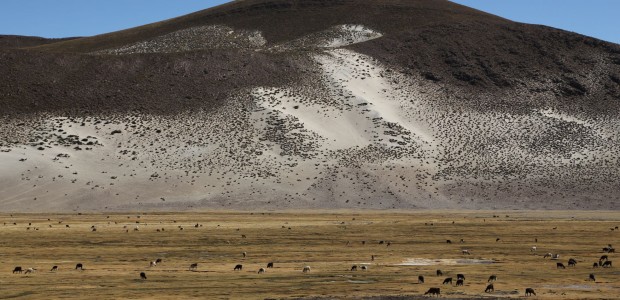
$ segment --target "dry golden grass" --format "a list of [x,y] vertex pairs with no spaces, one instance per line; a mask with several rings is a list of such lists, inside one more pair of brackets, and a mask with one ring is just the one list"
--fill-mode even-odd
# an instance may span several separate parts
[[[29,214],[0,215],[0,298],[96,298],[117,299],[156,298],[251,299],[331,296],[336,298],[396,295],[420,296],[430,287],[441,287],[442,295],[449,298],[502,297],[523,297],[525,287],[535,288],[539,298],[553,299],[600,298],[620,298],[620,285],[616,268],[591,268],[602,254],[601,249],[608,244],[617,244],[619,231],[610,229],[620,224],[620,213],[614,212],[382,212],[344,212],[320,212],[244,213],[233,212],[61,215]],[[487,259],[497,261],[492,264],[476,264],[405,266],[397,265],[414,258],[433,259]],[[572,257],[578,260],[577,266],[558,271],[555,261],[541,257],[546,252],[559,253],[564,264]],[[465,285],[461,287],[442,285],[444,277],[455,277],[458,272],[466,275]],[[495,293],[484,294],[488,276],[496,274]],[[34,274],[11,274],[15,266],[38,269]],[[350,271],[351,265],[368,264],[368,271]],[[264,274],[256,273],[270,261],[276,265]],[[162,257],[163,263],[149,268],[149,262]],[[426,284],[417,284],[418,275],[426,276]],[[198,271],[188,271],[190,263],[198,263]],[[85,271],[74,270],[75,263],[83,263]],[[586,281],[591,272],[597,276],[597,282]],[[243,271],[232,271],[235,264],[243,264]],[[311,273],[301,273],[305,265],[311,266]],[[146,272],[148,280],[140,280],[139,272]],[[461,255],[461,249],[470,249],[471,255]],[[434,276],[438,268],[446,274],[441,277]],[[52,265],[58,265],[58,272],[50,272]],[[538,248],[536,254],[529,251],[535,244]],[[93,224],[97,229],[94,233],[90,229]],[[609,260],[616,260],[613,252]],[[132,230],[138,224],[139,231]]]

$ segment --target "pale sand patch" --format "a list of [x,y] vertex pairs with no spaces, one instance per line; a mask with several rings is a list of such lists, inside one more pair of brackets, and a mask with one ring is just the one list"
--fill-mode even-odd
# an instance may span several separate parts
[[433,140],[430,130],[421,124],[415,122],[409,118],[405,118],[400,112],[412,105],[409,99],[398,87],[389,83],[382,74],[387,71],[370,58],[346,49],[335,49],[337,50],[326,51],[324,55],[318,55],[314,58],[320,63],[324,73],[334,88],[341,87],[354,97],[353,106],[362,103],[366,103],[365,108],[370,119],[380,118],[384,121],[401,125],[412,133],[424,143],[431,144]]
[[492,264],[498,262],[494,260],[484,259],[436,259],[414,258],[410,258],[405,260],[401,263],[394,265],[401,266],[419,266],[442,265],[464,265],[485,264]]
[[260,31],[235,29],[231,27],[223,25],[208,25],[206,26],[196,26],[172,32],[161,36],[111,49],[107,49],[95,52],[94,54],[111,54],[120,55],[140,53],[169,53],[191,51],[205,49],[236,49],[240,48],[257,49],[264,47],[267,42]]
[[[323,147],[333,150],[358,146],[362,147],[370,144],[371,135],[374,133],[366,129],[373,126],[372,121],[360,115],[358,110],[348,111],[331,108],[312,103],[303,104],[285,96],[285,91],[280,91],[273,95],[273,92],[264,88],[259,88],[252,91],[257,99],[257,103],[267,110],[256,113],[263,117],[267,112],[275,112],[296,118],[303,125],[305,129],[312,131],[325,139],[322,144]],[[271,103],[266,99],[268,94],[281,100],[276,103]]]
[[276,51],[285,51],[297,49],[326,49],[339,48],[372,40],[383,37],[382,33],[362,25],[356,24],[342,24],[340,25],[334,26],[323,31],[313,33],[296,39],[272,46],[269,50]]
[[335,31],[341,33],[341,35],[325,42],[322,46],[328,48],[335,48],[342,47],[358,43],[360,43],[379,38],[383,36],[381,33],[366,27],[363,25],[347,24],[339,25],[332,29]]
[[552,109],[548,109],[544,110],[540,110],[539,112],[545,116],[547,117],[556,119],[561,120],[567,122],[573,122],[581,125],[590,127],[593,125],[589,123],[589,122],[570,115],[559,112]]

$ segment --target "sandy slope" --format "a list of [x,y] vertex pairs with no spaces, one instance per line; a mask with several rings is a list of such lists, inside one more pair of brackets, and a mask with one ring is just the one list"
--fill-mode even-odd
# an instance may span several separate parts
[[[129,55],[214,48],[250,50],[267,55],[288,55],[297,57],[296,62],[306,75],[303,81],[281,86],[257,86],[239,89],[215,110],[195,110],[169,115],[129,113],[104,114],[80,118],[51,114],[34,115],[27,119],[6,118],[0,133],[0,211],[20,211],[148,210],[153,209],[180,210],[202,208],[246,209],[323,208],[458,208],[477,209],[548,208],[618,208],[613,182],[608,175],[618,171],[618,118],[593,119],[551,109],[525,114],[498,111],[484,113],[458,105],[441,105],[445,102],[459,103],[460,99],[440,82],[425,80],[424,76],[400,72],[346,46],[381,38],[381,33],[361,25],[344,24],[285,43],[267,45],[259,32],[230,29],[224,26],[204,26],[182,30],[141,42],[98,52],[107,55]],[[515,90],[502,95],[507,99],[532,96],[525,91]],[[192,62],[187,60],[181,68],[191,68]],[[490,94],[475,97],[496,97]]]

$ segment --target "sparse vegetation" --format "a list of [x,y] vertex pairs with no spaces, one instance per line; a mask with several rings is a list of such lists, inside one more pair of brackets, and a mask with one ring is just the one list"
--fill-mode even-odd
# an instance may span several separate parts
[[[620,111],[618,45],[546,27],[516,23],[445,1],[303,1],[305,5],[293,5],[286,1],[241,0],[176,19],[99,36],[60,41],[21,37],[0,37],[2,107],[0,133],[0,161],[21,162],[0,179],[6,200],[0,202],[7,209],[54,209],[68,211],[81,208],[115,210],[161,208],[164,201],[168,209],[215,208],[336,208],[619,209],[620,118],[610,112]],[[112,183],[109,175],[92,171],[100,169],[117,177]],[[18,49],[20,42],[37,49]],[[67,152],[67,157],[52,156]]]

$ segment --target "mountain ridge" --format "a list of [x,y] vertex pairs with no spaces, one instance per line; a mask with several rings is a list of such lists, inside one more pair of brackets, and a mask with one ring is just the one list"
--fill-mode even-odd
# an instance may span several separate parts
[[202,208],[237,209],[359,208],[378,209],[618,209],[619,188],[614,180],[620,172],[620,46],[558,29],[517,23],[445,1],[360,0],[263,1],[233,2],[178,18],[109,34],[20,48],[0,49],[1,83],[0,169],[9,170],[0,174],[1,205],[10,211],[35,211],[167,209],[178,210]]
[[[202,25],[223,24],[242,29],[248,29],[244,26],[261,29],[269,41],[280,42],[292,36],[298,37],[313,31],[319,31],[342,23],[340,19],[344,16],[355,19],[355,12],[362,16],[364,9],[380,7],[388,10],[401,9],[405,8],[410,9],[430,11],[438,11],[444,13],[452,13],[452,10],[458,10],[458,17],[465,12],[478,16],[483,16],[487,19],[500,20],[500,18],[447,1],[425,0],[410,1],[396,0],[369,1],[363,0],[321,0],[299,1],[274,0],[270,1],[250,0],[241,2],[235,1],[231,2],[183,16],[107,34],[84,38],[78,41],[39,48],[49,51],[63,51],[90,52],[100,50],[111,45],[97,46],[99,43],[104,45],[107,38],[114,38],[123,43],[135,42],[141,38],[149,38],[189,27]],[[269,16],[284,13],[292,14],[299,13],[304,13],[308,10],[312,11],[314,7],[324,8],[328,7],[336,10],[317,14],[309,25],[302,18],[288,17],[284,20],[276,20],[276,27],[263,23],[254,23],[253,17],[266,18],[263,14],[265,13]],[[378,23],[374,25],[384,30],[395,27]],[[250,20],[238,20],[237,15],[244,15]],[[283,21],[302,26],[296,26],[279,23]],[[403,20],[399,20],[396,26],[401,25]],[[449,5],[449,8],[445,8],[440,5]],[[418,16],[425,15],[418,12]],[[86,45],[81,47],[81,42]],[[93,45],[90,49],[88,45]]]

